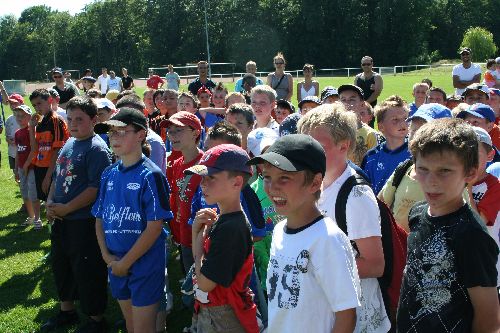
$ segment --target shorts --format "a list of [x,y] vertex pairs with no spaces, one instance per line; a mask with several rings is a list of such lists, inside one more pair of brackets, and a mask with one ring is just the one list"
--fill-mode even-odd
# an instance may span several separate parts
[[[131,299],[132,305],[137,307],[153,305],[164,299],[165,277],[165,248],[163,243],[163,247],[157,246],[149,250],[132,265],[128,275],[123,277],[114,276],[111,272],[111,268],[108,268],[108,275],[111,292],[113,297],[118,300],[126,300]],[[117,255],[118,259],[124,255]]]
[[29,169],[27,177],[26,175],[25,177],[24,172],[22,168],[18,168],[18,172],[20,183],[20,189],[21,195],[23,199],[33,201],[37,200],[38,196],[37,195],[37,190],[35,181],[35,177],[33,169]]
[[46,175],[48,168],[44,167],[39,167],[35,166],[33,170],[34,170],[35,180],[37,195],[38,200],[46,201],[48,193],[44,193],[42,189],[42,183]]
[[230,305],[223,305],[221,306],[202,306],[199,310],[197,320],[197,333],[217,333],[221,332],[228,333],[242,333],[246,332],[237,317],[234,311]]
[[16,169],[15,168],[15,158],[10,156],[8,156],[9,164],[9,168],[12,170]]
[[102,258],[95,231],[95,218],[74,220],[56,219],[52,227],[51,238],[51,264],[57,291],[60,301],[70,301],[79,300],[83,314],[91,316],[104,314],[107,304],[107,272],[106,265]]

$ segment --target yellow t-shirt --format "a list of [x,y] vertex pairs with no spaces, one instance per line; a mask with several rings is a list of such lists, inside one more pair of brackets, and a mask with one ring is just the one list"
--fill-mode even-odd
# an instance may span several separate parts
[[[386,203],[391,209],[394,217],[397,223],[409,233],[408,215],[410,210],[417,202],[426,200],[424,194],[418,182],[413,178],[410,175],[414,169],[413,165],[405,174],[397,189],[392,185],[394,174],[394,172],[390,177],[378,195],[378,198]],[[463,197],[468,204],[470,201],[467,189],[464,189]]]
[[373,148],[378,145],[378,138],[380,135],[380,133],[363,123],[361,128],[358,129],[356,133],[356,146],[354,151],[348,155],[349,159],[358,166],[361,166],[362,161],[368,150]]

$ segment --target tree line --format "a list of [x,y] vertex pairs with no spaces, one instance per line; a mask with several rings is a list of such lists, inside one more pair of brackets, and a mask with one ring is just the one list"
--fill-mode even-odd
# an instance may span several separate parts
[[[492,32],[500,31],[500,24],[496,12],[498,0],[484,0],[472,3],[466,0],[363,0],[355,1],[333,0],[101,0],[88,5],[79,13],[73,16],[66,12],[60,12],[47,6],[37,6],[26,9],[17,20],[13,15],[0,17],[0,79],[42,80],[48,70],[56,65],[66,69],[92,68],[95,72],[103,65],[118,71],[120,67],[127,67],[132,75],[145,76],[147,67],[162,66],[170,63],[180,65],[206,58],[205,19],[204,3],[206,2],[211,58],[212,62],[235,62],[238,70],[244,71],[244,64],[251,59],[257,62],[259,71],[272,70],[272,57],[279,51],[284,52],[289,68],[300,68],[306,62],[315,64],[317,68],[328,68],[358,66],[361,56],[369,55],[374,58],[376,66],[427,63],[444,58],[456,58],[463,34],[469,27],[480,26]],[[495,34],[495,43],[499,45],[500,34]],[[472,59],[479,62],[486,59]]]

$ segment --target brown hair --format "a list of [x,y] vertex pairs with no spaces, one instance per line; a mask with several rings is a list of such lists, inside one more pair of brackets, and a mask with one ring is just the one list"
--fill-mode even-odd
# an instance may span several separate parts
[[389,109],[394,108],[400,107],[404,108],[407,114],[408,114],[408,109],[405,102],[400,96],[396,95],[392,95],[385,100],[379,105],[376,107],[374,112],[376,119],[378,123],[383,122],[386,114]]

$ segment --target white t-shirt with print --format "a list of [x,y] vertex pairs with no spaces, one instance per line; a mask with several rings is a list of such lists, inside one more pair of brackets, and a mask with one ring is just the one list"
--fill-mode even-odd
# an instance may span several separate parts
[[285,230],[286,220],[279,222],[274,229],[270,253],[270,259],[267,274],[267,286],[269,302],[268,309],[268,332],[307,332],[322,333],[331,332],[335,319],[334,312],[358,307],[360,290],[358,274],[353,252],[349,240],[330,218],[326,217],[318,220],[313,224],[302,230],[295,232]]
[[[471,63],[471,66],[467,69],[463,67],[463,64],[459,64],[454,66],[452,72],[452,76],[458,76],[460,81],[469,81],[473,79],[475,75],[480,74],[481,74],[481,69],[479,65],[477,64]],[[455,91],[455,95],[460,95],[466,90],[461,88],[456,88]]]
[[[346,211],[347,231],[349,239],[353,240],[376,236],[381,237],[380,217],[380,213],[375,196],[371,188],[365,185],[356,185],[347,198]],[[377,278],[365,278],[360,280],[361,290],[361,307],[357,309],[357,320],[355,332],[370,332],[376,333],[381,332],[386,333],[390,329],[391,325],[385,309],[381,291]],[[322,189],[321,197],[318,201],[318,207],[323,214],[335,221],[335,207],[336,201],[340,188],[349,177],[356,174],[355,170],[348,165],[345,170],[339,178],[326,188]]]
[[[15,133],[20,127],[15,118],[12,114],[6,119],[5,124],[5,133],[6,137],[10,140],[14,140]],[[13,144],[8,144],[8,156],[15,158],[17,153],[17,147],[15,143],[11,143]]]
[[110,78],[109,74],[105,77],[102,75],[99,76],[97,80],[98,87],[100,84],[100,88],[101,94],[105,94],[107,93],[108,85],[109,78]]

